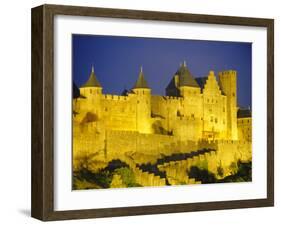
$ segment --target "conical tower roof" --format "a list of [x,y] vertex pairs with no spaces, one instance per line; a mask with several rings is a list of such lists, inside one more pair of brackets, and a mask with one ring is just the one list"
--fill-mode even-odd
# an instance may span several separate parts
[[143,72],[142,67],[141,67],[137,82],[135,84],[133,88],[133,89],[142,88],[149,88],[147,83],[144,77],[144,76]]
[[189,70],[186,66],[186,65],[185,61],[180,67],[176,73],[177,74],[179,75],[179,85],[182,86],[199,87],[198,83],[196,81],[193,77]]
[[95,73],[94,72],[94,68],[92,65],[92,68],[91,73],[87,82],[81,86],[82,88],[89,87],[101,87],[100,83],[99,82],[96,77]]

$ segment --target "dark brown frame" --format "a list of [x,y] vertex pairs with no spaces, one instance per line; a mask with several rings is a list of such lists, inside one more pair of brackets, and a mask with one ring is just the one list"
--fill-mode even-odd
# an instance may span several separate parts
[[[218,16],[175,13],[143,11],[102,8],[98,8],[52,5],[43,5],[32,9],[32,188],[31,213],[32,217],[45,221],[57,220],[108,217],[133,215],[156,214],[193,211],[213,210],[243,208],[274,206],[274,20],[270,19]],[[53,56],[54,16],[57,15],[88,16],[147,20],[188,22],[214,24],[233,25],[263,27],[267,28],[267,199],[262,199],[231,201],[208,202],[202,203],[184,203],[165,205],[112,208],[82,210],[58,211],[54,211],[54,193],[53,188],[54,184],[53,157],[53,113],[54,109],[53,102],[53,96],[54,92],[53,79],[54,74],[53,69]]]

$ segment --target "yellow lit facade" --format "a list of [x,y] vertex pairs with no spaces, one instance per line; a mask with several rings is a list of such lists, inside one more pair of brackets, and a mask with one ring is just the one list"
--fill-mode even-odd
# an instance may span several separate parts
[[102,87],[97,78],[93,69],[87,82],[79,89],[80,95],[73,99],[73,165],[74,171],[86,166],[94,172],[105,167],[112,160],[119,159],[126,163],[134,172],[140,185],[149,186],[165,185],[164,181],[151,173],[142,172],[138,166],[142,164],[155,163],[159,158],[177,153],[195,153],[199,150],[205,149],[214,150],[199,154],[180,163],[181,167],[177,169],[179,173],[174,173],[175,167],[169,164],[156,166],[161,170],[166,172],[170,184],[186,184],[201,183],[185,175],[181,175],[180,171],[187,172],[193,165],[202,167],[213,173],[219,178],[230,175],[236,170],[234,166],[239,161],[250,162],[252,157],[251,134],[251,116],[241,118],[237,117],[237,73],[233,70],[220,72],[217,77],[213,70],[205,77],[194,79],[184,62],[172,77],[170,82],[166,88],[166,96],[152,95],[141,67],[136,83],[131,90],[126,90],[120,95],[103,94]]

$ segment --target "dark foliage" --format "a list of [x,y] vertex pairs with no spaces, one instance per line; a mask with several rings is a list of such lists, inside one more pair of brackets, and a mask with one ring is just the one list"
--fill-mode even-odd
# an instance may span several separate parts
[[104,169],[109,171],[112,172],[117,169],[120,168],[125,167],[129,167],[126,163],[121,161],[122,160],[116,159],[118,160],[113,160],[107,164],[109,165]]
[[82,181],[84,180],[90,183],[93,183],[103,188],[109,188],[110,184],[112,180],[112,173],[106,170],[102,170],[96,173],[94,173],[90,171],[87,169],[83,169],[78,172],[74,174],[74,180],[76,179]]
[[247,182],[252,181],[252,162],[244,163],[243,163],[239,161],[237,164],[238,164],[238,170],[236,174],[228,176],[228,177],[223,178],[220,182]]
[[92,172],[86,168],[81,169],[79,172],[75,172],[73,176],[73,189],[77,189],[76,184],[78,181],[82,182],[83,181],[89,184],[94,185],[89,188],[93,188],[93,186],[96,185],[96,187],[103,188],[109,188],[114,174],[116,173],[121,175],[124,183],[129,187],[137,187],[142,186],[135,182],[134,176],[132,172],[127,164],[118,159],[116,160],[112,160],[112,161],[108,163],[107,167],[97,172]]
[[217,180],[216,179],[214,174],[209,172],[208,170],[202,169],[197,168],[199,167],[194,166],[190,168],[189,175],[190,178],[195,178],[196,180],[200,180],[203,184],[212,183],[216,183]]
[[237,173],[226,177],[222,179],[216,179],[215,175],[207,170],[198,168],[199,167],[194,166],[189,170],[188,174],[190,178],[195,178],[195,179],[200,181],[204,184],[213,183],[217,183],[236,182],[247,182],[252,181],[252,162],[243,163],[239,161],[237,164],[238,168]]

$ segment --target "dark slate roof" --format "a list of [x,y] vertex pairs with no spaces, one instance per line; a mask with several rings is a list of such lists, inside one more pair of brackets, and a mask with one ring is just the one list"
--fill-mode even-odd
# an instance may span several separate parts
[[177,88],[175,84],[175,76],[173,76],[173,77],[170,81],[167,87],[165,88],[168,89],[176,89]]
[[97,79],[95,74],[94,71],[93,66],[92,69],[91,73],[87,82],[80,87],[101,87],[101,86],[98,80]]
[[244,108],[240,108],[237,113],[237,118],[248,118],[252,116],[251,114],[251,110],[249,109]]
[[197,77],[199,78],[195,78],[195,79],[197,83],[200,87],[202,89],[204,89],[204,87],[208,78],[209,77]]
[[80,97],[80,90],[79,89],[73,81],[73,94],[72,92],[73,96],[74,100],[75,99],[79,97]]
[[139,74],[138,79],[133,88],[135,89],[138,88],[149,88],[147,83],[144,77],[144,75],[141,67],[141,70]]
[[186,86],[195,87],[199,87],[199,86],[188,69],[185,64],[185,63],[181,65],[179,69],[179,70],[175,73],[179,75],[179,82],[180,86]]
[[127,96],[129,92],[127,89],[124,89],[121,94],[123,96]]

